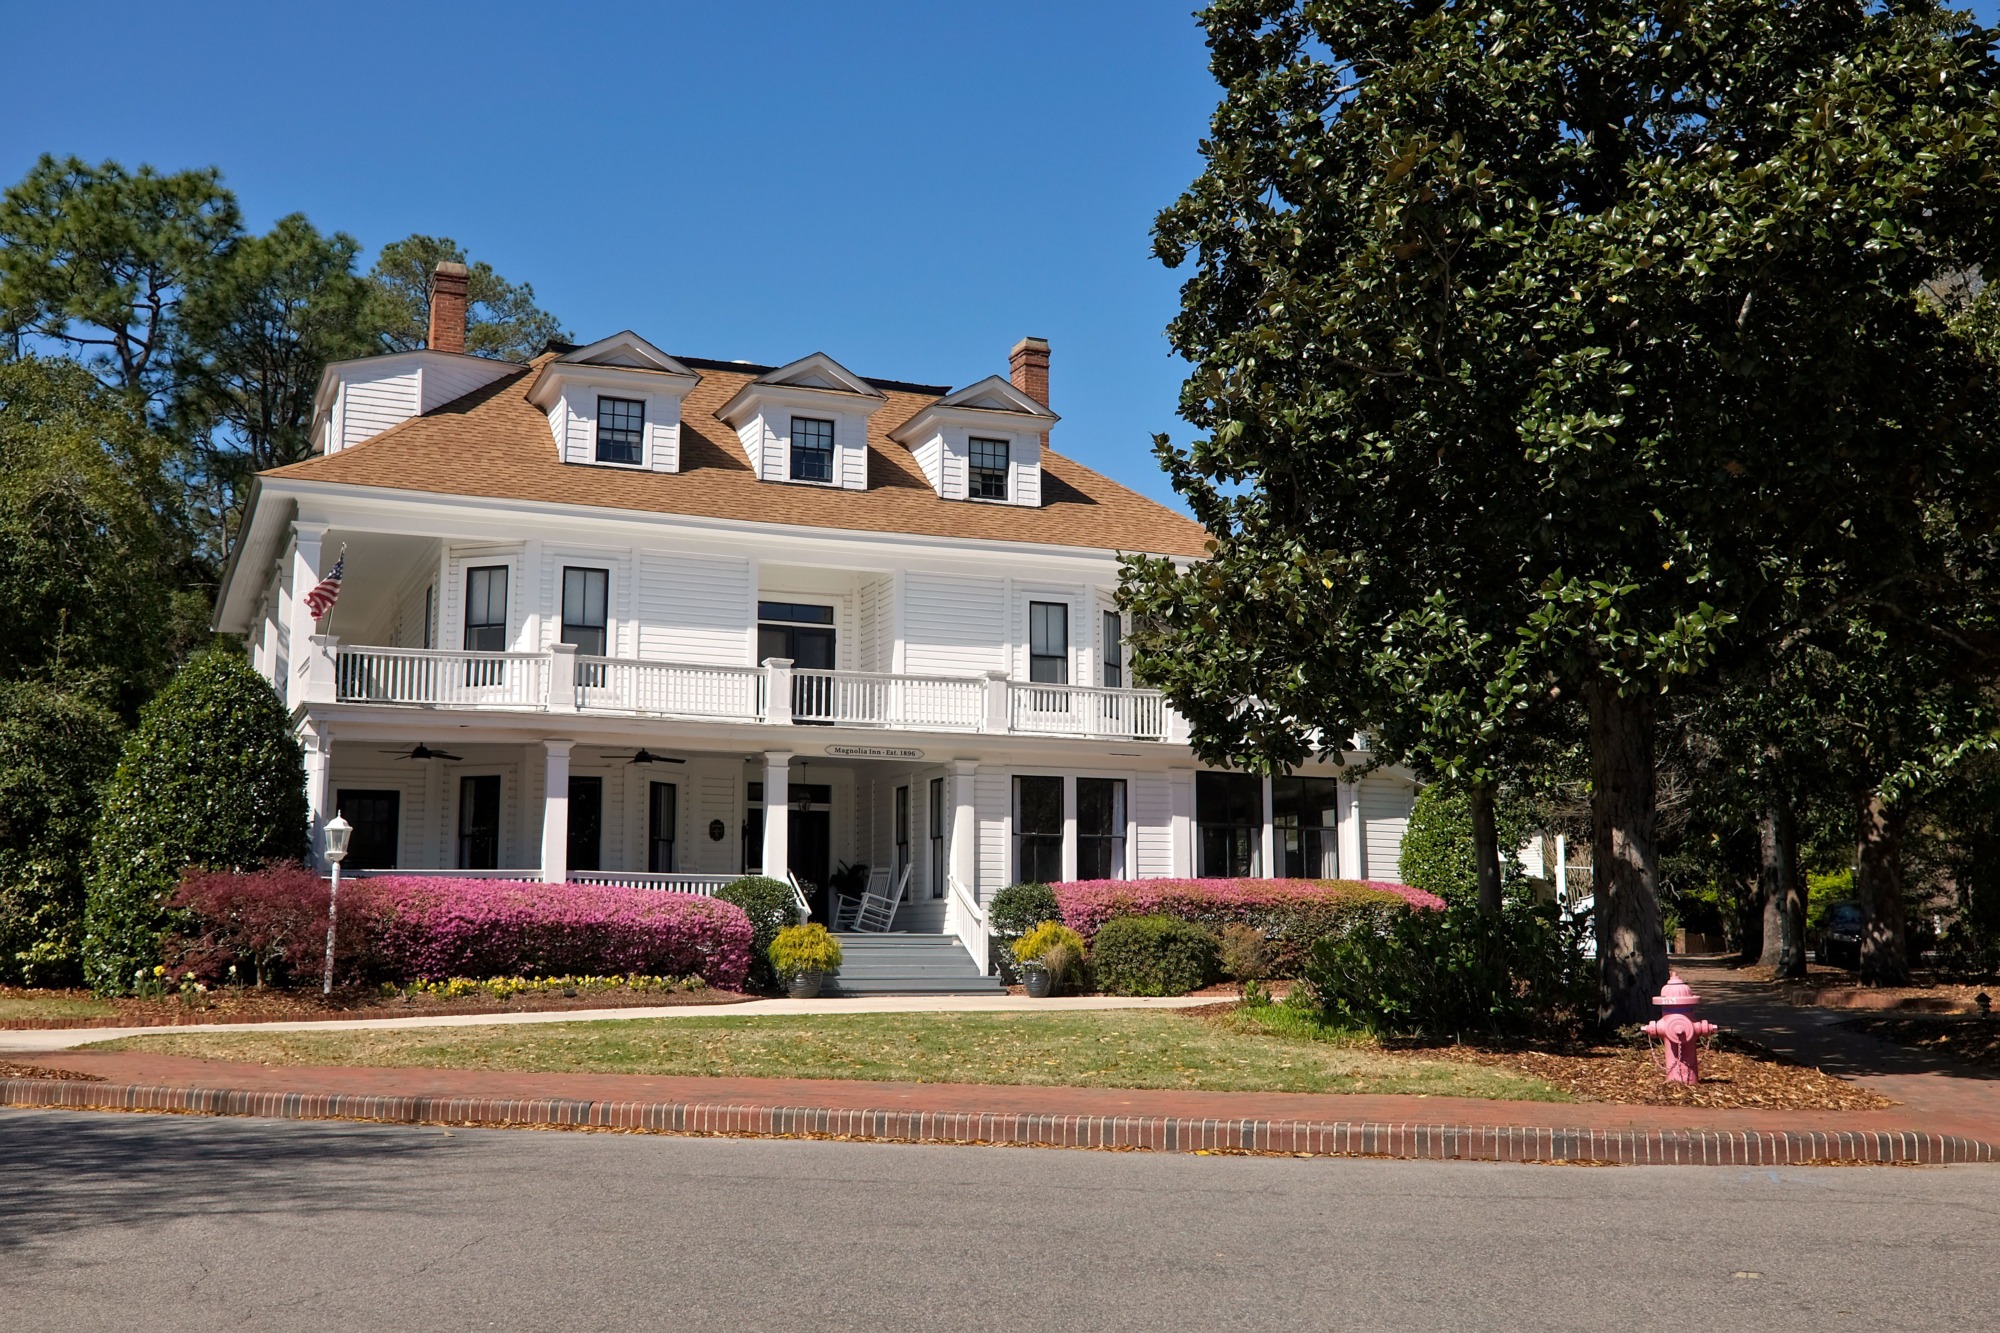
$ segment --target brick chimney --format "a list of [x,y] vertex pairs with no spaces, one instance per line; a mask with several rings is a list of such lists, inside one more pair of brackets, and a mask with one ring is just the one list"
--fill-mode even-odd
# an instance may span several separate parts
[[[437,264],[431,286],[427,345],[430,349],[458,353],[464,353],[466,343],[468,276],[465,264],[447,261]],[[1046,385],[1046,350],[1043,354],[1043,381]]]
[[1022,338],[1010,351],[1010,378],[1015,387],[1040,404],[1047,406],[1049,402],[1049,379],[1050,345],[1046,339],[1031,336]]

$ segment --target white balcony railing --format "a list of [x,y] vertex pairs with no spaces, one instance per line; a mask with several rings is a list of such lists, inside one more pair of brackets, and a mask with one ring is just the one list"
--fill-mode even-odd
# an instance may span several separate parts
[[748,720],[758,717],[759,688],[765,672],[760,668],[694,665],[652,661],[578,657],[576,667],[576,706],[579,710],[630,713],[657,716],[701,719]]
[[792,672],[792,717],[795,722],[858,726],[897,727],[931,730],[978,731],[985,718],[985,683],[980,679],[884,674],[795,668]]
[[343,646],[338,651],[336,670],[336,697],[339,701],[414,704],[459,708],[539,708],[546,702],[549,658],[541,654],[467,652]]
[[1010,682],[1008,729],[1017,732],[1126,739],[1157,739],[1166,736],[1166,712],[1162,696],[1150,690]]
[[798,724],[943,732],[1009,733],[1125,740],[1184,740],[1184,728],[1156,691],[1015,682],[992,673],[982,678],[805,669],[775,659],[758,668],[579,656],[565,645],[546,653],[499,653],[344,645],[331,636],[317,636],[290,683],[293,702],[331,702],[651,717],[780,725]]

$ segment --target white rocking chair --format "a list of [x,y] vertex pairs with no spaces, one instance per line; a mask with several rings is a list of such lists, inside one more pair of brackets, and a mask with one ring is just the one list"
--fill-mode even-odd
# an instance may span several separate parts
[[910,877],[911,867],[906,865],[891,891],[889,870],[871,872],[868,885],[854,912],[849,929],[860,932],[881,933],[890,932]]

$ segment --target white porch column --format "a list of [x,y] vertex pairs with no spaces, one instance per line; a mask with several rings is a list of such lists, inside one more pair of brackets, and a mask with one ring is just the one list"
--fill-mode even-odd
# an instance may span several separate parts
[[1358,783],[1343,780],[1339,783],[1338,826],[1338,871],[1343,878],[1354,879],[1364,878],[1366,870],[1362,857],[1363,844]]
[[[978,766],[976,760],[954,760],[951,764],[951,797],[953,804],[949,852],[950,874],[978,901],[978,832],[975,801],[974,780]],[[952,917],[956,919],[957,909],[955,901],[951,904]]]
[[1178,878],[1191,878],[1196,874],[1194,803],[1194,770],[1190,768],[1169,768],[1167,776],[1170,798],[1171,851],[1171,874]]
[[321,721],[308,724],[299,737],[305,746],[305,774],[306,792],[311,820],[310,833],[310,848],[314,863],[324,870],[327,864],[324,858],[324,828],[336,812],[333,807],[336,796],[331,780],[331,725]]
[[1273,788],[1274,784],[1272,776],[1266,773],[1260,780],[1262,811],[1260,835],[1260,874],[1271,878],[1277,874],[1275,855],[1276,844],[1274,822]]
[[320,560],[326,525],[300,521],[294,523],[290,596],[284,609],[290,647],[289,678],[277,685],[281,696],[289,706],[302,702],[303,692],[299,678],[309,668],[317,626],[304,598],[321,577]]
[[[789,870],[789,765],[793,755],[788,751],[767,751],[764,755],[765,763],[764,786],[763,875],[780,880],[788,879]],[[789,701],[789,688],[785,697]]]
[[1078,789],[1076,776],[1072,774],[1063,776],[1063,809],[1061,874],[1064,881],[1075,881],[1078,877],[1079,854],[1078,837]]
[[541,852],[541,877],[544,883],[561,883],[567,880],[567,841],[569,829],[568,788],[570,755],[575,741],[564,739],[544,740],[545,756],[544,815]]

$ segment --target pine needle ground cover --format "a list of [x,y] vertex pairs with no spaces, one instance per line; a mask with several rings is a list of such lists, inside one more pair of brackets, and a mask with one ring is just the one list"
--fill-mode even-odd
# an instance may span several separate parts
[[1502,1069],[1390,1054],[1307,1025],[1272,1026],[1246,1016],[1205,1018],[1158,1012],[1110,1011],[1040,1015],[940,1014],[729,1016],[421,1030],[265,1033],[186,1033],[128,1038],[98,1047],[280,1065],[373,1066],[726,1077],[769,1077],[1156,1089],[1420,1094],[1530,1100],[1568,1100],[1566,1095],[1539,1079]]

